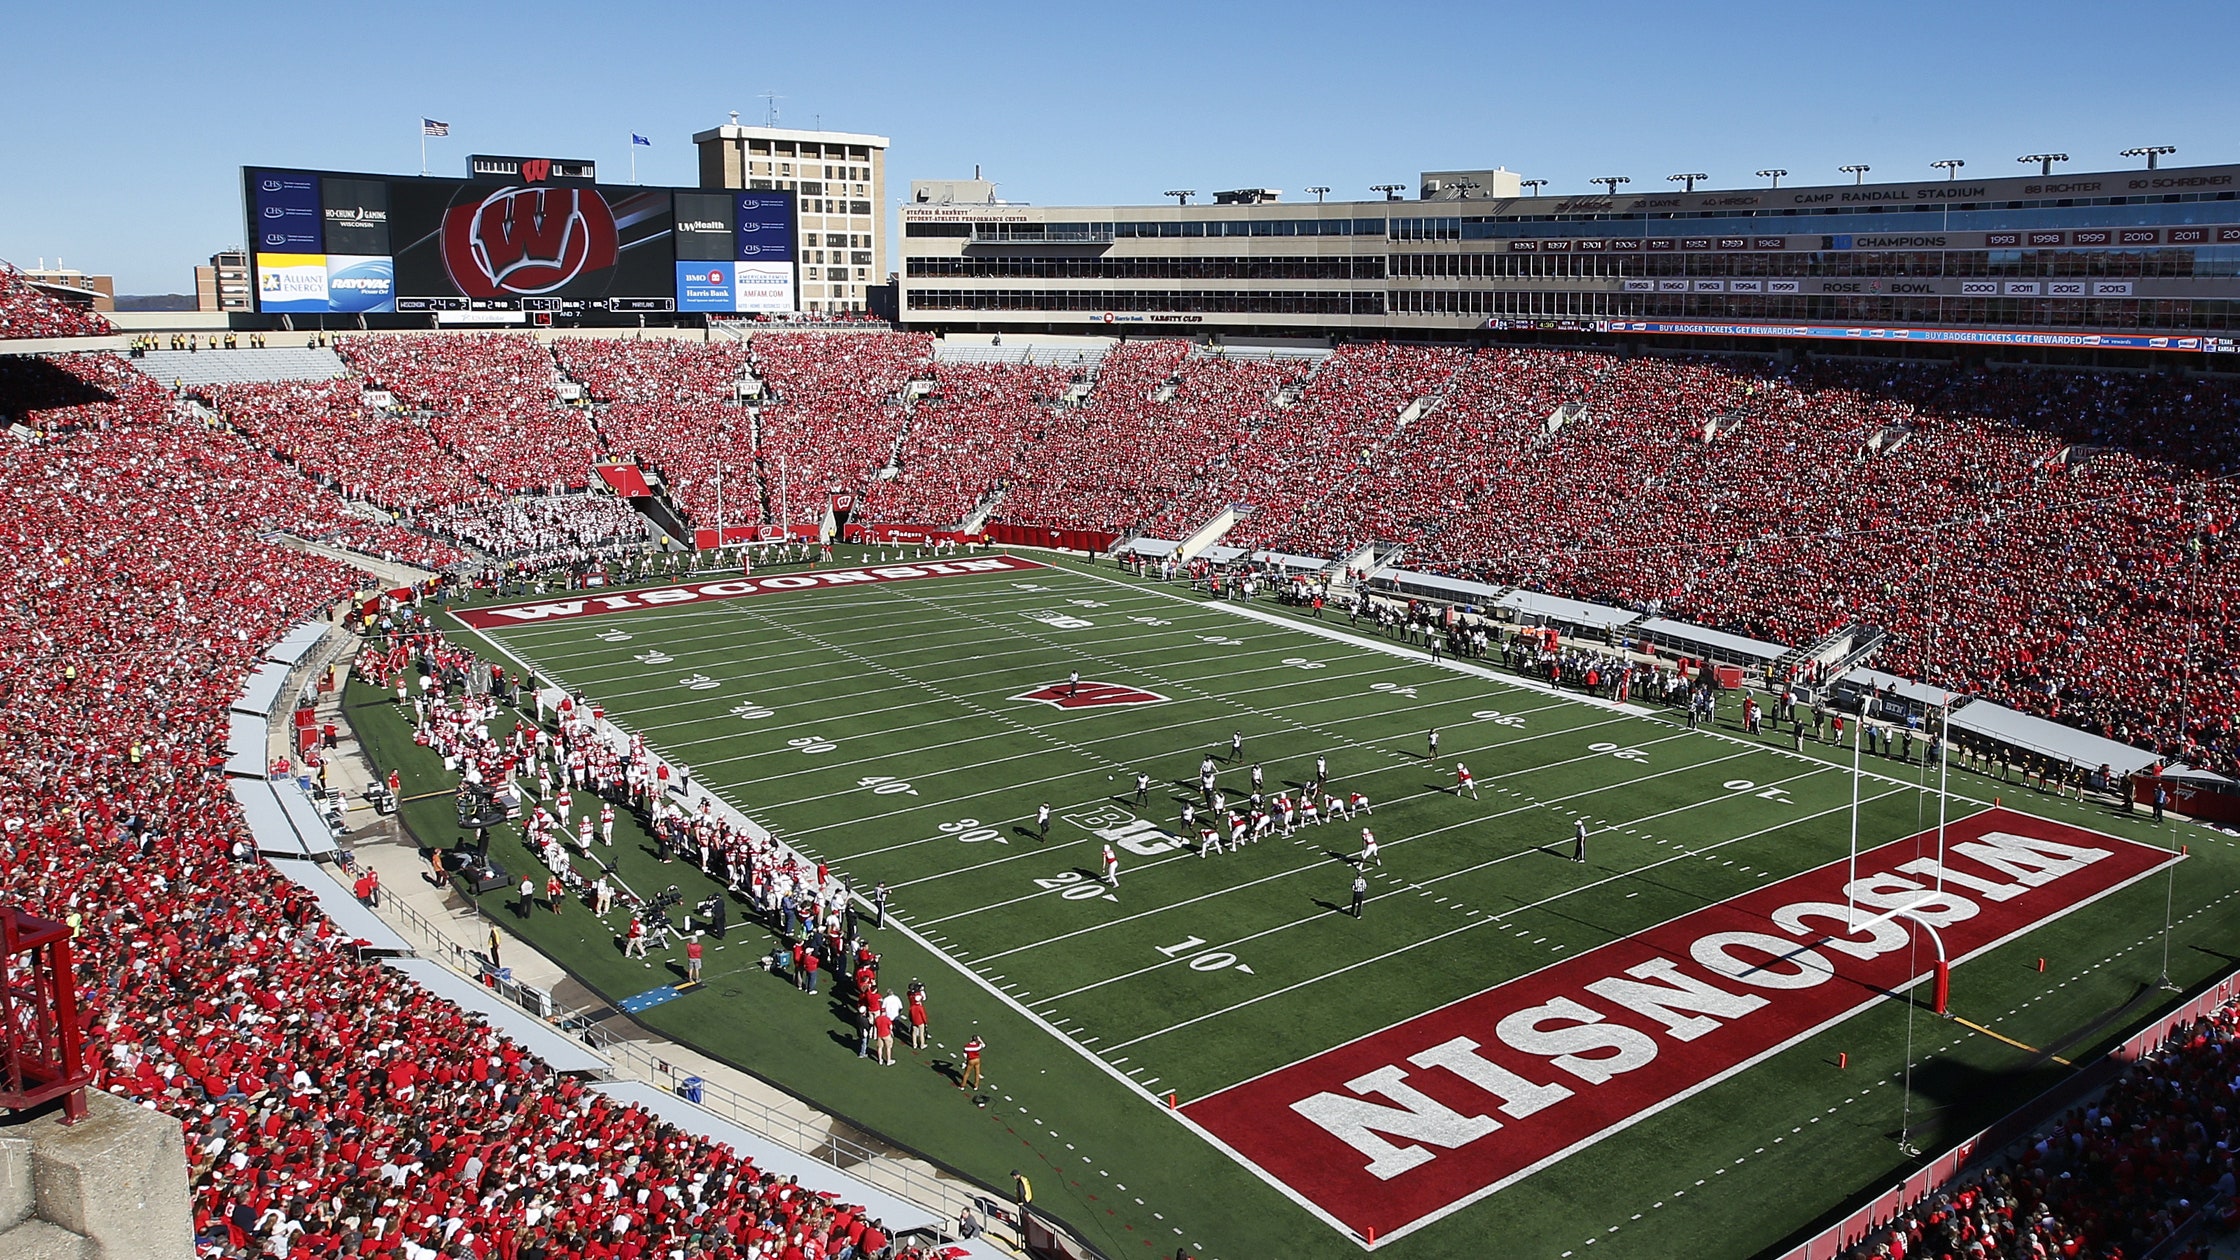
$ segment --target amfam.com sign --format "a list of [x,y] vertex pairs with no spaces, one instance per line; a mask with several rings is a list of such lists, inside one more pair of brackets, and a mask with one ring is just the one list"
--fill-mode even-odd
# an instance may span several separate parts
[[766,594],[975,574],[1029,571],[1047,567],[1034,561],[1011,556],[992,556],[967,559],[742,577],[711,582],[458,611],[459,620],[476,629],[498,629],[612,613]]
[[1934,952],[1909,948],[1922,925],[1938,930],[1955,962],[1980,953],[2179,860],[2167,851],[2001,809],[1991,809],[1948,827],[1941,866],[1932,832],[1860,854],[1855,881],[1846,862],[1833,863],[1700,910],[1188,1104],[1185,1115],[1327,1218],[1379,1244],[1423,1226],[1660,1111],[1920,980]]

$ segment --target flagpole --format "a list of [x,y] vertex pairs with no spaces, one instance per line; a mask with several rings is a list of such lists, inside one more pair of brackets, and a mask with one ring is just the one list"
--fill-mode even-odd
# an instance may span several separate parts
[[638,182],[635,170],[635,148],[637,147],[634,134],[629,146],[630,154],[630,172],[631,182],[634,186]]
[[420,126],[420,176],[425,177],[429,173],[427,165],[426,151],[427,128],[424,118]]

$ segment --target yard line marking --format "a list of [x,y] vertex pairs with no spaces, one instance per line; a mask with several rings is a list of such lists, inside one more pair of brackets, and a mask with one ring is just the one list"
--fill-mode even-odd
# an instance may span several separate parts
[[[1420,664],[1486,678],[1519,690],[1529,690],[1557,697],[1570,703],[1668,721],[1669,710],[1629,703],[1624,705],[1587,696],[1522,675],[1496,673],[1492,667],[1448,658],[1433,660],[1427,651],[1362,637],[1353,632],[1225,601],[1208,602],[1165,591],[1156,591],[1170,601],[1192,607],[1220,609],[1228,614],[1266,624],[1295,628],[1326,639],[1348,643],[1408,659]],[[1718,729],[1714,724],[1692,732],[1759,749],[1799,755],[1766,742],[1747,739]],[[1056,566],[1052,569],[1127,590],[1138,589],[1129,583],[1097,573]],[[1921,790],[1925,785],[1881,773],[1867,764],[1860,767],[1861,777]],[[1989,808],[1991,801],[1950,791],[1947,798]],[[1843,762],[1813,756],[1806,758],[1827,765],[1845,766]]]
[[[1671,774],[1686,773],[1699,768],[1701,764],[1717,764],[1713,762],[1679,767],[1639,777],[1622,784],[1607,785],[1579,792],[1570,797],[1553,798],[1545,802],[1534,802],[1474,818],[1461,823],[1395,839],[1392,843],[1396,845],[1412,839],[1419,839],[1453,830],[1465,826],[1474,826],[1493,819],[1532,811],[1550,803],[1636,785],[1649,779]],[[1070,844],[1050,849],[1039,849],[1008,855],[970,866],[955,868],[910,880],[890,884],[890,888],[898,889],[932,882],[957,874],[974,872],[1029,857],[1044,857],[1074,846]],[[929,924],[936,925],[960,918],[1043,896],[1044,892],[1038,892],[928,920]],[[1504,776],[1529,773],[1571,765],[1581,761],[1599,760],[1604,754],[1590,753],[1583,756],[1532,767],[1503,772]],[[1195,850],[1186,848],[1172,855],[1155,859],[1136,869],[1144,870],[1174,862],[1197,858]],[[1396,798],[1388,803],[1388,808],[1426,797],[1446,795],[1445,790],[1441,788]],[[1096,930],[1091,928],[1036,942],[1042,944],[1076,935],[1083,931]],[[1287,876],[1318,868],[1309,866],[1282,873]],[[1712,803],[1713,800],[1724,801],[1732,798],[1708,798],[1695,804]],[[1252,885],[1227,885],[1228,891]],[[1742,754],[1735,754],[1719,760],[1730,760]],[[1403,769],[1407,767],[1384,767],[1383,769]],[[1087,844],[1091,841],[1080,841],[1073,844]],[[1207,896],[1219,896],[1220,891]],[[1109,922],[1126,922],[1122,919]],[[1206,899],[1201,897],[1192,901]]]
[[[1484,921],[1466,923],[1431,937],[1346,966],[1178,1023],[1115,1045],[1114,1049],[1132,1046],[1320,982],[1357,971],[1361,967],[1372,965],[1471,930]],[[1538,907],[1566,897],[1643,873],[1693,855],[1684,853],[1598,880],[1504,913],[1504,915]],[[1740,842],[1850,809],[1850,804],[1846,802],[1827,810],[1783,821],[1765,829],[1719,842],[1719,846]],[[1867,799],[1862,804],[1899,794],[1898,789]]]
[[[1184,960],[1166,960],[1049,996],[1046,1000],[1053,1002],[1060,1002],[1066,999],[1105,985],[1167,968],[1174,961],[1188,961]],[[1513,851],[1487,861],[1428,878],[1423,882],[1435,883],[1473,873],[1538,853],[1542,851],[1538,845],[1521,850]],[[1133,918],[1142,918],[1160,911],[1155,910],[1116,920],[1033,942],[1029,944],[989,956],[993,958],[1015,954],[1053,942],[1070,938],[1128,921]],[[1328,917],[1327,913],[1305,917],[1218,945],[1210,946],[1215,949],[1233,950],[1240,945],[1280,931],[1321,921]],[[1720,804],[1734,800],[1730,797],[1709,798],[1666,810],[1647,818],[1664,817],[1711,804]],[[1540,902],[1529,903],[1507,910],[1491,913],[1481,922],[1497,922],[1519,912],[1550,903],[1554,899],[1545,899]],[[1396,838],[1389,847],[1396,847],[1411,840],[1421,839],[1465,826],[1475,825],[1478,819],[1464,822],[1413,836]],[[1175,904],[1185,905],[1223,895],[1229,891],[1251,885],[1237,885],[1197,898]],[[1672,861],[1677,861],[1689,855],[1684,853],[1637,869],[1648,870]],[[1319,869],[1324,867],[1308,867],[1282,873],[1269,879],[1282,877]],[[1530,936],[1530,930],[1519,927],[1514,934],[1519,940]],[[1398,893],[1381,893],[1367,899],[1371,902],[1383,900]],[[1592,795],[1608,789],[1591,789],[1574,795],[1580,796]],[[1505,813],[1525,812],[1533,807],[1520,807]],[[1809,771],[1805,774],[1788,781],[1793,782],[1820,771]],[[1570,891],[1579,891],[1599,885],[1589,884]],[[1711,847],[1716,848],[1735,841],[1728,841]],[[1681,773],[1681,769],[1659,773]],[[1544,943],[1545,938],[1532,942],[1536,944]],[[1264,879],[1253,883],[1268,882]],[[1692,770],[1700,767],[1685,767]],[[1568,896],[1568,892],[1557,896]],[[1736,837],[1737,840],[1750,837]],[[1849,808],[1847,804],[1841,808]]]

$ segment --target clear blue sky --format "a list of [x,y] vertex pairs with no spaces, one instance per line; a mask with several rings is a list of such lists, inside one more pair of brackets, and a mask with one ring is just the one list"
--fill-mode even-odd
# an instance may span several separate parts
[[1677,171],[1708,171],[1714,187],[1753,185],[1758,167],[1787,167],[1791,183],[1835,181],[1837,164],[1867,161],[1878,178],[1930,178],[1929,160],[1961,156],[1970,175],[2017,174],[2016,154],[2066,150],[2072,171],[2129,166],[2115,151],[2143,142],[2179,145],[2174,165],[2240,161],[2233,123],[2240,6],[2211,3],[1598,3],[1227,2],[831,4],[488,2],[53,4],[3,0],[8,51],[0,114],[0,258],[115,274],[122,293],[191,292],[191,266],[242,238],[237,167],[247,163],[414,173],[422,115],[451,122],[452,138],[429,143],[432,169],[456,175],[470,151],[591,157],[623,179],[633,130],[655,141],[638,155],[644,182],[696,183],[691,136],[734,111],[760,122],[765,91],[781,93],[782,125],[888,134],[891,201],[914,179],[965,176],[979,162],[1008,199],[1046,204],[1155,203],[1165,188],[1333,187],[1340,198],[1429,169],[1502,166],[1584,193],[1594,175],[1629,174],[1639,192]]

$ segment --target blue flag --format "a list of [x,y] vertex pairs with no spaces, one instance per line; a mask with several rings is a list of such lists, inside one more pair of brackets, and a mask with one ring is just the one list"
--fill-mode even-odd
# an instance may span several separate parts
[[644,136],[633,133],[631,139],[633,145],[637,145],[651,147],[651,141]]

